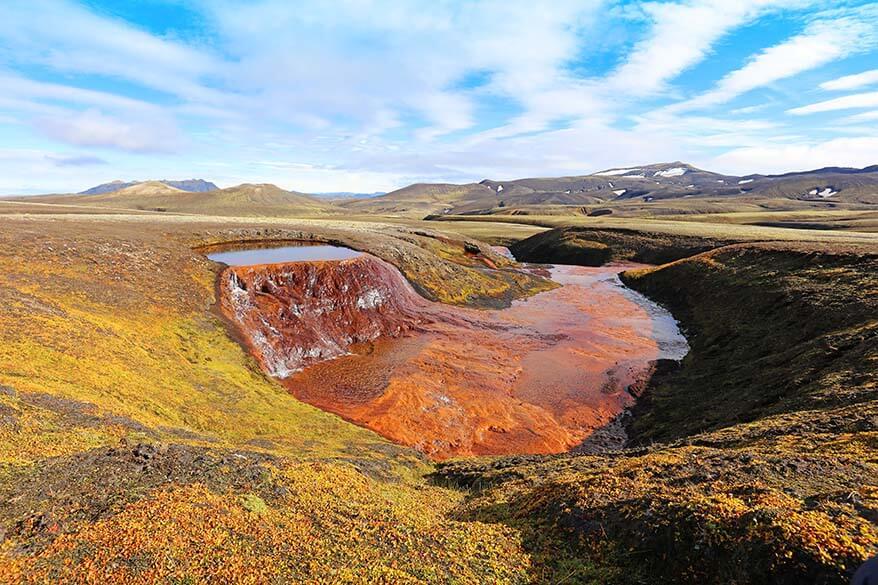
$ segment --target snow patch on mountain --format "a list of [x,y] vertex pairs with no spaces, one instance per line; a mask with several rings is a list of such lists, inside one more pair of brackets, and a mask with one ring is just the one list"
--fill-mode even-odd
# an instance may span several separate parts
[[668,177],[677,177],[683,175],[689,170],[683,167],[674,167],[672,168],[655,172],[653,176]]
[[642,170],[639,168],[628,168],[626,169],[613,169],[596,173],[596,175],[605,176],[615,176],[626,175],[629,173],[638,172]]

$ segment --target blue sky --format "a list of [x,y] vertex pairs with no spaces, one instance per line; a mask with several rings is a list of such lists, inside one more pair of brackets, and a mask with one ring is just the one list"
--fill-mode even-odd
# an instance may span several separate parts
[[584,174],[610,167],[676,160],[731,174],[783,172],[831,165],[864,166],[878,163],[878,5],[874,2],[822,2],[806,0],[701,0],[654,2],[589,0],[444,2],[437,0],[300,0],[222,1],[210,0],[12,0],[0,3],[0,193],[73,192],[110,179],[206,178],[224,187],[243,182],[272,182],[286,188],[312,192],[389,190],[416,181],[453,181]]

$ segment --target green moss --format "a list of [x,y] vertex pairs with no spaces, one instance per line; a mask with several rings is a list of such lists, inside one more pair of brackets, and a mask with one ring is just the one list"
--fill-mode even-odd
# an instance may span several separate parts
[[641,442],[677,439],[700,432],[787,413],[823,409],[877,400],[878,356],[878,256],[859,253],[834,253],[784,247],[730,247],[653,270],[624,276],[625,283],[666,305],[689,333],[691,351],[679,369],[660,375],[639,405],[631,430],[634,439]]
[[262,498],[254,494],[243,494],[240,498],[241,504],[246,510],[254,514],[259,515],[266,513],[269,508]]

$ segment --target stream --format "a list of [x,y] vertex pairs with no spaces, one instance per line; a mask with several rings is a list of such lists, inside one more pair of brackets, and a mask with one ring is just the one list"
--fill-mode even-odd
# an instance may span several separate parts
[[656,359],[682,359],[689,347],[669,312],[622,284],[618,273],[639,266],[628,263],[600,267],[540,266],[560,287],[516,302],[504,310],[481,310],[444,305],[421,298],[396,268],[375,257],[339,247],[321,245],[238,251],[235,257],[211,255],[216,261],[254,263],[227,267],[221,277],[224,313],[239,327],[262,367],[299,399],[375,431],[396,442],[414,447],[436,459],[469,455],[557,453],[573,449],[632,404],[639,389],[652,372]]

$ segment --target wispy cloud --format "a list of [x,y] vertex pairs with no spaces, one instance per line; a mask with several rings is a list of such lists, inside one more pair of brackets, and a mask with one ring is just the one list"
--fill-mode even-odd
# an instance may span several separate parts
[[679,111],[702,108],[724,103],[753,90],[816,68],[854,54],[873,50],[878,42],[878,19],[870,12],[866,14],[853,14],[811,22],[802,33],[764,50],[752,57],[746,65],[726,75],[717,83],[715,88],[693,99],[674,105],[672,109]]
[[88,110],[71,116],[57,117],[46,117],[36,120],[37,127],[48,136],[70,144],[93,147],[114,147],[121,150],[146,153],[173,152],[179,145],[179,138],[174,127],[158,125],[153,122],[143,123],[133,120],[125,120],[105,115],[96,110]]
[[855,89],[870,85],[878,84],[878,69],[876,69],[856,74],[843,76],[820,84],[821,89],[833,91],[841,91]]
[[[287,2],[269,0],[246,6],[219,3],[210,7],[210,18],[236,58],[229,71],[238,90],[257,96],[261,112],[284,120],[288,112],[307,111],[320,120],[332,120],[340,116],[364,128],[381,128],[381,118],[415,117],[420,128],[413,136],[426,141],[476,125],[476,101],[485,96],[503,96],[544,120],[561,116],[571,102],[555,101],[550,111],[539,101],[544,92],[570,87],[563,67],[582,45],[580,34],[605,3],[601,0],[558,0],[550,10],[538,10],[526,1],[450,3],[419,1],[401,3],[383,0],[349,3],[342,12],[322,2],[304,1],[291,11]],[[476,91],[455,86],[473,71],[490,72],[488,83]]]
[[712,0],[695,0],[684,2],[649,2],[642,5],[643,16],[652,24],[650,31],[644,39],[637,43],[622,65],[607,81],[612,86],[634,94],[647,94],[666,89],[666,84],[689,68],[699,63],[709,55],[717,42],[736,28],[753,20],[766,11],[775,8],[808,5],[804,0],[743,0],[732,2]]
[[845,119],[845,121],[855,123],[869,122],[874,121],[878,121],[878,110],[874,110],[865,112],[851,116]]
[[109,164],[107,161],[99,157],[91,155],[46,155],[46,159],[52,162],[55,166],[62,167],[81,167],[88,166],[105,165]]
[[878,92],[863,93],[850,95],[823,101],[795,108],[788,110],[788,113],[796,115],[804,115],[825,112],[863,108],[878,107]]
[[64,84],[36,81],[20,76],[0,71],[0,85],[3,89],[4,97],[27,99],[37,102],[44,100],[56,104],[60,102],[69,102],[82,105],[127,110],[136,110],[142,113],[146,111],[160,111],[157,107],[143,100],[139,100],[102,91],[91,90]]
[[[550,9],[525,0],[474,0],[470,2],[359,0],[334,5],[320,0],[239,2],[195,0],[185,2],[187,23],[139,21],[135,5],[105,7],[101,0],[36,0],[0,3],[0,149],[28,144],[37,153],[18,165],[0,157],[0,185],[78,183],[86,174],[118,169],[120,175],[135,177],[190,175],[201,171],[220,182],[275,180],[298,190],[382,191],[415,180],[471,180],[492,177],[586,173],[604,167],[678,158],[742,173],[756,154],[774,153],[775,171],[818,159],[807,143],[829,143],[835,156],[850,147],[852,158],[859,158],[870,119],[844,122],[848,109],[875,107],[874,92],[832,98],[823,92],[860,89],[876,82],[876,71],[857,71],[850,57],[876,55],[878,10],[873,3],[851,0],[833,7],[818,0],[679,0],[635,2],[616,0],[555,0]],[[768,43],[752,34],[752,26],[781,18]],[[821,118],[819,127],[803,114],[840,111],[834,125]],[[806,74],[813,80],[805,94],[793,84]],[[844,124],[849,142],[833,142]],[[761,88],[756,106],[745,97]]]
[[802,144],[767,144],[731,150],[716,157],[713,162],[717,165],[739,168],[746,168],[755,173],[775,173],[778,169],[793,170],[807,170],[829,166],[863,167],[875,164],[878,150],[878,137],[869,136],[839,138]]
[[214,73],[219,69],[221,62],[204,51],[148,33],[128,23],[96,14],[81,4],[65,0],[31,0],[24,3],[11,2],[3,4],[0,22],[0,36],[4,41],[6,62],[17,64],[38,64],[51,69],[71,73],[85,73],[103,75],[129,80],[163,92],[180,93],[195,87],[195,83],[200,77]]

